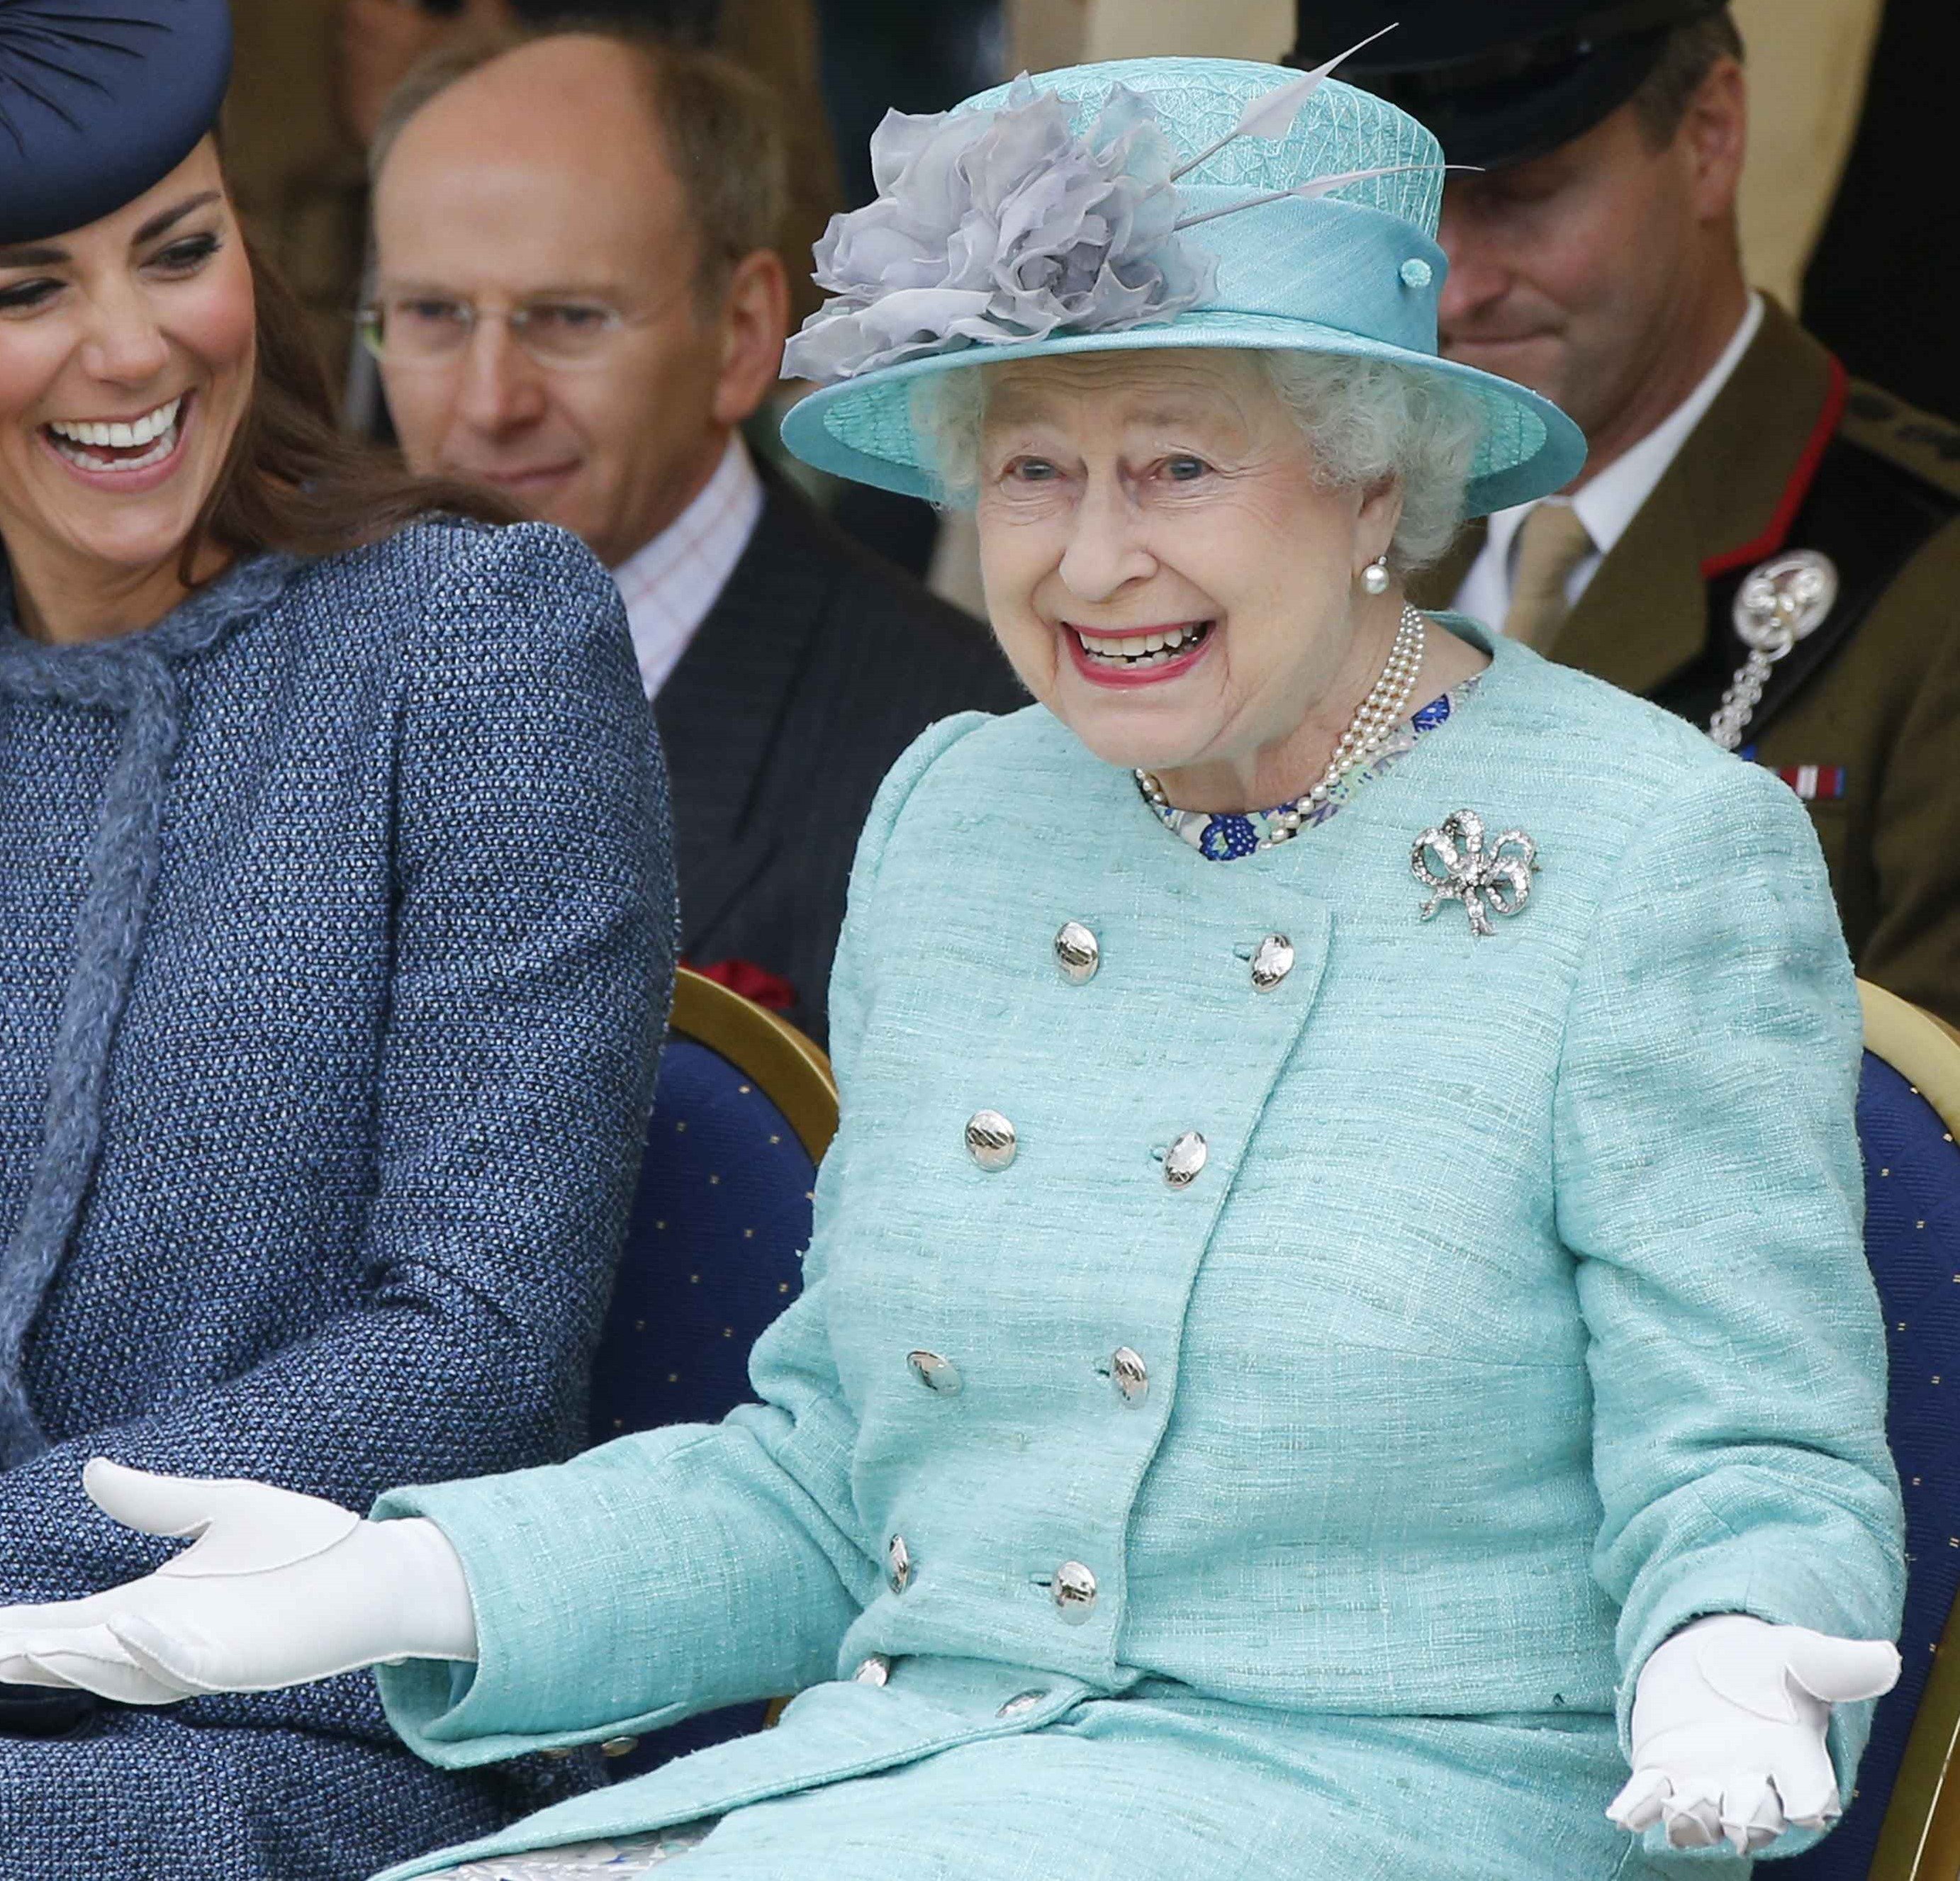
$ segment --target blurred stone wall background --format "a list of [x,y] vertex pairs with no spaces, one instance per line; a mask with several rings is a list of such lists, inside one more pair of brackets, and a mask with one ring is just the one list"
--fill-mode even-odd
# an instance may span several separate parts
[[395,77],[445,32],[565,17],[622,19],[716,45],[770,83],[783,100],[791,148],[791,207],[778,241],[791,266],[797,319],[816,307],[819,297],[809,278],[808,252],[842,200],[836,151],[822,94],[817,20],[810,0],[476,0],[430,8],[412,0],[232,0],[237,43],[237,68],[224,119],[228,170],[251,230],[309,306],[328,357],[338,365],[348,359],[365,257],[367,204],[361,131]]
[[[1741,214],[1751,276],[1803,316],[1857,370],[1937,411],[1960,412],[1960,367],[1948,338],[1960,275],[1960,234],[1940,129],[1952,105],[1945,46],[1955,16],[1952,0],[1733,0],[1750,51],[1754,125]],[[816,303],[805,257],[831,212],[869,195],[866,142],[886,108],[933,111],[1001,77],[1078,61],[1169,52],[1276,59],[1293,40],[1293,0],[428,0],[425,8],[537,17],[574,11],[639,17],[698,38],[707,33],[778,87],[792,131],[796,202],[781,240],[807,312]],[[387,22],[418,14],[417,0],[235,0],[240,60],[225,130],[234,180],[253,228],[307,302],[331,357],[347,359],[364,247],[365,195],[358,141],[345,110],[342,15]]]
[[224,119],[226,166],[249,228],[310,309],[326,356],[337,364],[348,357],[366,238],[366,192],[362,153],[340,115],[336,84],[339,0],[234,0],[237,65]]

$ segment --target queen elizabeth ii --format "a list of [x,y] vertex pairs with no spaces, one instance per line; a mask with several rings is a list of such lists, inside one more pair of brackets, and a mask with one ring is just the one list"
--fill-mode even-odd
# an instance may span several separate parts
[[804,1292],[755,1352],[756,1406],[613,1443],[565,1467],[392,1492],[368,1519],[266,1489],[91,1473],[110,1513],[201,1541],[154,1577],[72,1606],[0,1614],[0,1668],[145,1703],[376,1663],[391,1721],[425,1758],[454,1767],[620,1737],[734,1701],[799,1692],[776,1730],[709,1749],[393,1872],[489,1877],[675,1867],[676,1881],[788,1881],[896,1872],[978,1881],[1196,1881],[1235,1875],[1567,1881],[1669,1873],[1675,1848],[1800,1848],[1837,1813],[1892,1654],[1902,1578],[1899,1502],[1882,1429],[1883,1348],[1860,1251],[1853,985],[1805,815],[1783,787],[1649,707],[1401,597],[1460,518],[1564,486],[1583,455],[1570,424],[1532,395],[1435,357],[1439,153],[1412,121],[1332,80],[1239,63],[1160,60],[1059,72],[880,133],[877,202],[834,225],[819,258],[832,300],[792,345],[791,370],[824,382],[788,421],[791,447],[829,469],[975,504],[991,622],[1037,704],[937,726],[889,777],[862,840],[832,998],[844,1123],[822,1171]]

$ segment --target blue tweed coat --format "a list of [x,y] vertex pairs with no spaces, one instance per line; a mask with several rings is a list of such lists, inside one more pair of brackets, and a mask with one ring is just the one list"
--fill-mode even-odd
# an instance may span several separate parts
[[[844,1124],[822,1171],[806,1292],[756,1349],[757,1408],[612,1443],[563,1468],[391,1494],[380,1512],[431,1515],[460,1549],[478,1608],[481,1663],[406,1665],[380,1675],[393,1721],[422,1754],[450,1768],[636,1730],[714,1704],[807,1688],[779,1727],[549,1810],[482,1847],[500,1852],[721,1817],[675,1881],[815,1881],[891,1873],[950,1880],[1596,1881],[1669,1870],[1606,1823],[1633,1680],[1655,1644],[1695,1615],[1732,1609],[1848,1635],[1892,1635],[1902,1590],[1900,1504],[1883,1435],[1883,1341],[1860,1242],[1857,1006],[1816,842],[1793,796],[1656,710],[1504,643],[1475,695],[1322,828],[1242,862],[1205,861],[1043,711],[943,723],[889,778],[861,846],[832,1005]],[[1409,857],[1417,834],[1465,806],[1536,838],[1543,869],[1525,911],[1476,939],[1457,903],[1424,922]],[[964,1131],[983,1108],[1012,1120],[1019,1154],[1004,1170],[975,1165]],[[1099,936],[1100,972],[1071,983],[1051,945],[1071,918]],[[1267,935],[1290,938],[1293,971],[1262,993],[1247,963]],[[1195,1130],[1209,1158],[1187,1187],[1169,1184],[1161,1152]],[[1847,1787],[1869,1708],[1845,1707],[1833,1728]]]
[[[368,551],[314,562],[251,560],[145,634],[94,648],[37,647],[18,633],[0,570],[0,1604],[72,1597],[129,1579],[170,1552],[97,1514],[78,1486],[91,1454],[164,1472],[260,1477],[359,1507],[402,1477],[507,1469],[567,1455],[584,1431],[583,1392],[638,1155],[670,975],[674,925],[664,777],[614,589],[582,547],[558,531],[428,523]],[[104,1707],[65,1738],[0,1737],[0,1876],[5,1881],[347,1881],[444,1837],[479,1835],[579,1784],[568,1765],[452,1777],[418,1765],[387,1733],[370,1680],[145,1713]]]

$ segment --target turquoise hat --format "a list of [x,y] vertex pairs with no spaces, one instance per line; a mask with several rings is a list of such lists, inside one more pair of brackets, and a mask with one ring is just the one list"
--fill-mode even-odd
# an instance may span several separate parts
[[914,427],[911,389],[921,379],[976,364],[1042,356],[1180,347],[1281,351],[1389,361],[1467,388],[1485,421],[1468,490],[1467,514],[1484,514],[1563,488],[1584,462],[1583,434],[1558,407],[1520,386],[1437,357],[1437,303],[1448,264],[1434,237],[1443,192],[1443,156],[1432,135],[1395,106],[1327,77],[1249,62],[1165,58],[1105,62],[1020,78],[934,117],[889,113],[872,143],[877,200],[833,221],[816,251],[816,281],[833,296],[790,342],[784,372],[819,383],[785,418],[784,441],[802,460],[830,473],[917,497],[935,494],[931,446]]

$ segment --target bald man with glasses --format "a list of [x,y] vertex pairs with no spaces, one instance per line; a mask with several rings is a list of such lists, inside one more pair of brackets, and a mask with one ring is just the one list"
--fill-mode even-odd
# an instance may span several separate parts
[[578,533],[616,574],[673,776],[684,948],[690,961],[765,997],[821,1039],[826,1032],[825,994],[856,838],[885,770],[927,724],[960,710],[1010,710],[1026,700],[984,630],[839,535],[788,483],[756,465],[740,433],[775,383],[788,319],[788,269],[769,245],[781,218],[784,166],[777,113],[762,87],[713,55],[651,41],[625,30],[519,35],[459,48],[412,75],[384,113],[372,154],[376,273],[362,322],[403,452],[414,468],[463,475],[500,490],[522,513]]

